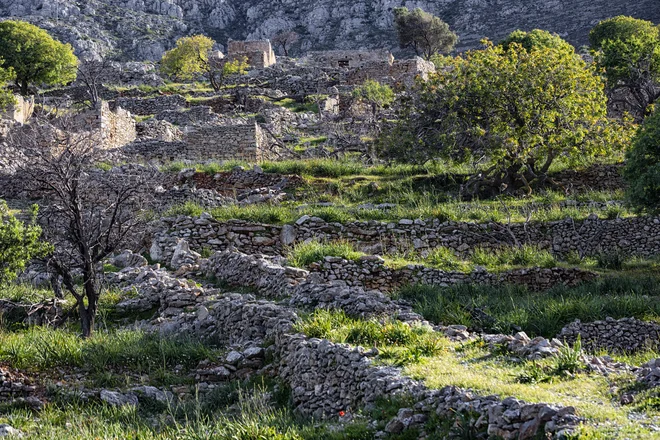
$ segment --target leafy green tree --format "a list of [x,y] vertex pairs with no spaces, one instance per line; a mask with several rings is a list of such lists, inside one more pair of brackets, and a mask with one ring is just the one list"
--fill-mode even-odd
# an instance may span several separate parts
[[217,91],[222,88],[226,79],[233,75],[245,75],[249,67],[248,61],[246,57],[242,57],[231,61],[225,60],[218,60],[216,65],[211,67],[210,76],[211,86]]
[[372,109],[372,115],[375,119],[379,110],[390,105],[394,101],[395,95],[391,87],[374,80],[366,80],[363,84],[357,87],[352,93],[353,98],[361,102],[369,104]]
[[161,71],[166,75],[183,80],[190,80],[199,75],[203,75],[209,80],[214,90],[218,91],[224,84],[225,79],[232,75],[245,74],[249,66],[246,58],[229,60],[214,56],[213,49],[215,42],[210,38],[203,35],[180,38],[176,43],[176,47],[164,54],[161,60]]
[[[13,95],[10,90],[8,90],[6,86],[8,82],[12,81],[14,78],[14,74],[12,69],[5,69],[0,67],[0,111],[4,109],[15,102]],[[3,66],[4,61],[0,58],[0,66]]]
[[433,55],[440,53],[449,53],[454,47],[458,40],[458,36],[450,29],[448,24],[438,17],[417,8],[412,11],[405,7],[394,8],[394,23],[398,36],[400,47],[404,49],[410,48],[414,50],[416,54],[429,60]]
[[627,151],[626,158],[626,166],[624,170],[624,176],[628,182],[627,197],[630,204],[640,211],[646,211],[656,213],[660,211],[660,111],[656,110],[653,114],[646,118],[642,126],[635,137],[632,148]]
[[22,94],[27,96],[29,84],[40,84],[53,85],[66,84],[76,79],[76,72],[78,60],[74,54],[71,45],[62,43],[54,39],[44,30],[27,22],[7,20],[0,23],[0,58],[4,59],[6,68],[11,67],[14,72],[14,79]]
[[660,97],[660,28],[651,22],[624,16],[618,16],[601,22],[590,31],[590,41],[598,66],[604,70],[607,83],[608,92],[613,103],[622,103],[639,121],[651,111],[651,107]]
[[556,34],[542,30],[537,29],[527,32],[520,30],[516,30],[499,43],[507,51],[512,45],[514,43],[521,45],[524,49],[528,51],[544,47],[573,52],[575,48]]
[[165,53],[161,59],[160,68],[163,74],[183,80],[191,80],[197,76],[207,72],[209,63],[209,56],[215,43],[211,38],[203,35],[196,35],[189,37],[184,37],[177,40],[175,48]]
[[52,247],[41,239],[42,231],[36,223],[37,206],[33,206],[31,220],[27,225],[17,219],[10,212],[6,202],[0,200],[0,286],[15,279],[18,273],[24,269],[26,265],[32,259],[44,256],[52,251]]
[[454,58],[445,56],[437,61],[442,68],[427,81],[420,81],[412,100],[403,104],[398,123],[381,137],[381,148],[386,155],[401,160],[423,162],[439,157],[460,161],[483,156],[490,158],[491,167],[475,176],[466,184],[465,191],[474,195],[486,188],[490,191],[514,191],[523,187],[530,193],[533,185],[546,184],[550,167],[557,158],[577,159],[606,154],[623,145],[628,137],[628,132],[606,118],[606,101],[601,77],[572,50],[541,46],[526,50],[518,43],[511,43],[508,49],[485,41],[485,47]]

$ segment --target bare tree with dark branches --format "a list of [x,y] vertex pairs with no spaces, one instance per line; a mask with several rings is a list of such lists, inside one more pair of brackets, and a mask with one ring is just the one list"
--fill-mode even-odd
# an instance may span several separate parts
[[[101,262],[112,253],[135,243],[146,225],[144,213],[151,205],[155,171],[140,167],[133,167],[129,169],[114,168],[109,171],[104,171],[94,166],[108,154],[101,148],[100,133],[77,130],[80,126],[75,117],[59,118],[55,125],[38,120],[21,130],[20,137],[11,139],[31,159],[21,168],[32,190],[42,194],[46,206],[41,210],[40,220],[46,239],[54,245],[55,250],[47,261],[47,266],[62,278],[64,287],[75,299],[81,323],[83,337],[89,337],[93,332],[101,292],[100,281],[102,269]],[[76,279],[79,275],[82,279],[82,286],[77,285]]]
[[292,45],[299,41],[300,35],[292,30],[283,30],[274,35],[271,40],[274,46],[281,48],[283,52],[284,56],[289,57],[289,51]]
[[80,63],[77,69],[77,81],[79,82],[84,86],[86,94],[89,100],[90,107],[93,108],[101,101],[101,90],[104,83],[107,83],[111,75],[110,73],[112,68],[111,62],[106,58],[99,60],[88,60]]

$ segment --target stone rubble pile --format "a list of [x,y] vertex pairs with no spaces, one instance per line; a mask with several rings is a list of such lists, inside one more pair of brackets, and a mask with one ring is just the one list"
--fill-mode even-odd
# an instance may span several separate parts
[[39,396],[40,391],[31,379],[25,375],[13,369],[0,366],[0,401],[18,404],[23,404],[30,408],[37,410],[41,409],[44,405]]
[[638,381],[650,387],[656,387],[660,386],[660,358],[656,358],[651,360],[640,367],[637,371]]
[[394,301],[380,291],[372,290],[367,291],[359,287],[351,287],[341,281],[324,282],[313,276],[305,282],[298,285],[293,291],[289,302],[289,306],[309,310],[321,309],[334,310],[342,310],[349,316],[362,318],[383,317],[392,317],[407,322],[425,321],[420,315],[412,311],[411,307]]
[[483,340],[487,342],[493,351],[498,346],[503,346],[508,351],[516,355],[529,360],[535,360],[555,356],[564,345],[561,341],[555,338],[549,340],[540,336],[532,339],[524,332],[519,332],[514,335],[506,335],[502,334],[492,335],[482,335]]
[[257,289],[259,295],[271,298],[278,298],[290,295],[296,285],[308,277],[309,271],[283,265],[284,261],[281,257],[269,257],[261,255],[249,255],[234,251],[225,251],[216,253],[203,263],[202,268],[205,275],[235,286],[251,287]]

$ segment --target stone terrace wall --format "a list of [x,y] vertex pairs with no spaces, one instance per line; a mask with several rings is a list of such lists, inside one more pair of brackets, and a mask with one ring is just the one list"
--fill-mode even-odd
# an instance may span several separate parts
[[335,257],[327,257],[321,262],[314,264],[310,270],[319,274],[323,280],[331,281],[336,280],[342,280],[350,286],[357,286],[384,291],[393,291],[405,285],[412,285],[416,284],[448,286],[462,283],[495,285],[508,284],[525,285],[532,290],[543,291],[558,285],[574,286],[587,281],[593,280],[597,277],[596,273],[570,268],[531,268],[519,269],[498,273],[491,273],[484,270],[466,273],[462,272],[447,271],[426,267],[422,265],[410,265],[400,269],[393,269],[385,266],[384,261],[378,257],[368,256],[356,261],[349,261]]
[[185,98],[180,95],[165,95],[152,98],[135,98],[121,97],[116,99],[113,103],[114,106],[118,106],[132,113],[133,114],[143,116],[157,114],[166,110],[172,110],[187,106],[187,102]]
[[196,218],[181,216],[176,218],[165,218],[154,233],[153,242],[165,256],[170,255],[178,239],[183,238],[189,241],[191,248],[199,251],[205,247],[217,251],[232,246],[245,253],[258,253],[270,255],[282,255],[284,247],[309,239],[328,240],[347,239],[371,253],[414,248],[420,250],[442,246],[448,247],[464,255],[476,247],[496,248],[512,242],[511,233],[522,243],[534,243],[561,256],[573,251],[579,251],[586,255],[595,255],[599,253],[620,251],[630,254],[649,256],[660,254],[660,217],[636,217],[611,220],[590,219],[580,222],[569,220],[548,223],[514,224],[509,227],[498,223],[483,223],[441,222],[437,220],[402,220],[396,223],[368,222],[354,222],[346,224],[328,223],[318,218],[302,217],[293,225],[276,226],[238,221],[218,222],[207,216]]
[[[292,398],[298,412],[318,418],[335,417],[342,411],[351,412],[365,407],[371,408],[381,396],[390,399],[398,395],[411,396],[416,403],[413,409],[407,409],[407,417],[422,423],[432,413],[451,419],[459,414],[477,412],[479,416],[476,428],[487,432],[489,436],[501,438],[526,440],[537,438],[538,432],[547,432],[552,439],[554,434],[564,429],[573,430],[581,420],[576,415],[573,407],[559,408],[544,404],[531,404],[512,398],[501,399],[497,396],[481,396],[473,392],[455,387],[446,387],[441,390],[429,390],[422,384],[402,375],[399,369],[392,367],[379,367],[372,364],[370,358],[374,353],[358,347],[297,335],[278,335],[275,341],[276,356],[279,360],[278,376],[290,384],[292,391]],[[389,423],[397,423],[396,418]]]
[[615,352],[626,353],[651,349],[657,350],[660,346],[660,324],[652,322],[641,321],[633,318],[625,318],[618,320],[609,317],[605,320],[586,323],[577,320],[563,328],[557,338],[574,345],[579,335],[584,347],[591,351],[607,350],[609,352]]

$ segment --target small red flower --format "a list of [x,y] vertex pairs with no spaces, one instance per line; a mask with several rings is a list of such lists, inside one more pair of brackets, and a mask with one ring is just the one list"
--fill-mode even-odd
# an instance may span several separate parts
[[345,416],[345,412],[343,411],[339,411],[339,416],[341,417]]

